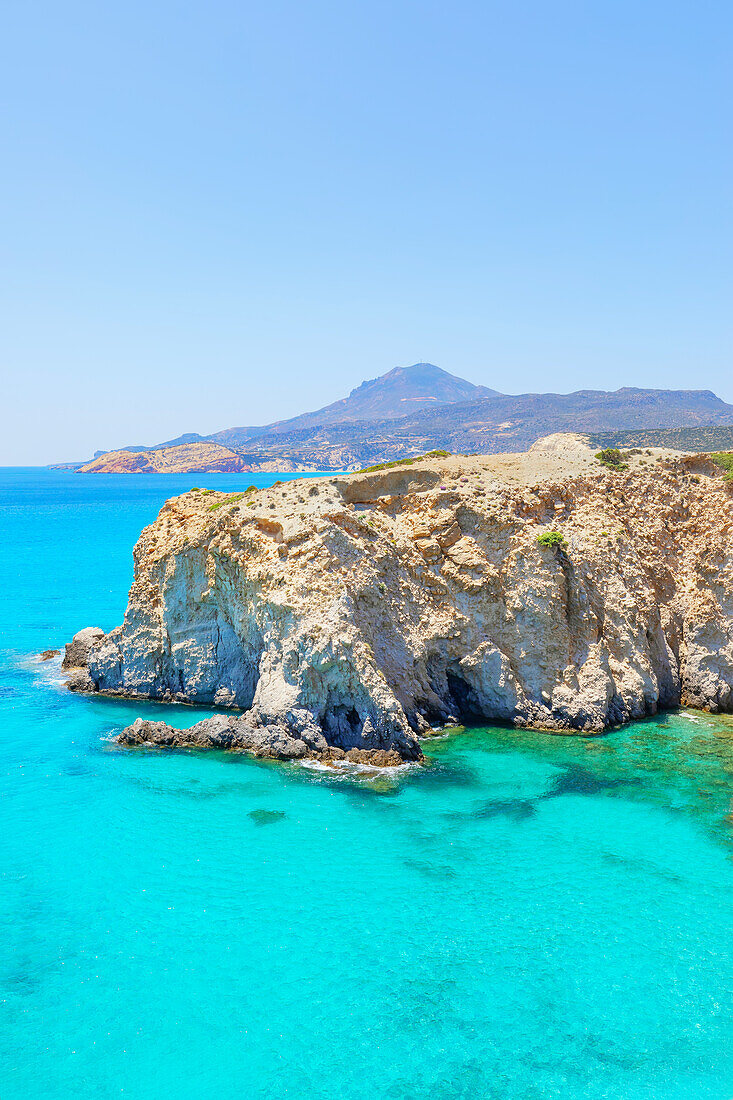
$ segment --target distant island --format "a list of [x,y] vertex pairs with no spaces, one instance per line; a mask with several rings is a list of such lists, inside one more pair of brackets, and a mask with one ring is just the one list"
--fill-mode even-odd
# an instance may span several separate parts
[[573,431],[598,439],[600,445],[658,446],[695,450],[727,449],[731,444],[733,408],[708,390],[662,390],[623,388],[612,392],[583,390],[568,394],[555,393],[510,395],[468,382],[430,363],[416,363],[363,383],[346,397],[319,410],[264,426],[234,427],[206,436],[189,433],[153,446],[128,446],[112,452],[97,452],[90,461],[63,465],[83,473],[294,471],[345,471],[443,449],[456,453],[489,454],[518,452],[551,433]]

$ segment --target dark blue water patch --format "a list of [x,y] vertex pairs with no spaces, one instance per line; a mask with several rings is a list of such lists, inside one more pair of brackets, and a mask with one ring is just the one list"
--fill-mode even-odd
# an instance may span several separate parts
[[554,799],[570,795],[594,797],[612,792],[618,792],[643,785],[639,776],[614,777],[595,773],[581,766],[571,764],[564,767],[559,775],[555,777],[549,789],[538,793],[532,797],[494,797],[451,814],[451,820],[489,820],[495,818],[505,818],[518,824],[535,817],[543,804]]
[[536,815],[538,804],[542,796],[536,800],[518,798],[498,799],[487,801],[474,810],[472,816],[481,819],[489,819],[497,817],[506,817],[515,822],[521,822]]
[[426,860],[422,860],[412,857],[404,858],[404,866],[412,870],[418,871],[420,874],[432,879],[441,880],[448,880],[455,879],[459,876],[455,867],[445,862],[439,863]]
[[98,777],[99,773],[96,769],[78,760],[71,762],[65,766],[64,771],[65,775],[79,778],[83,777],[88,778],[93,776]]
[[651,876],[659,878],[669,883],[682,884],[686,881],[684,876],[648,860],[641,860],[633,857],[612,852],[603,852],[601,858],[606,862],[612,865],[638,874],[643,877]]
[[552,790],[544,797],[549,798],[572,794],[594,796],[604,792],[642,785],[642,779],[638,776],[611,777],[594,773],[587,769],[577,765],[568,765],[562,775],[556,780]]
[[28,963],[29,969],[25,970],[18,969],[4,974],[0,974],[0,987],[8,996],[32,996],[37,993],[40,983],[35,973],[34,961],[29,958]]
[[284,811],[263,809],[256,809],[248,812],[248,817],[258,826],[270,825],[284,820],[287,815]]
[[442,789],[450,789],[457,784],[463,789],[480,789],[483,785],[482,779],[479,772],[468,763],[459,759],[445,761],[428,758],[425,764],[420,769],[410,773],[407,779],[420,784],[421,788],[438,792]]

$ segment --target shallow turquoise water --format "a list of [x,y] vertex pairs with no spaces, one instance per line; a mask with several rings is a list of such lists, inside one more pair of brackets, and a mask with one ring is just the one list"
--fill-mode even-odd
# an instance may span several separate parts
[[[121,619],[130,578],[132,542],[166,497],[190,487],[191,477],[73,475],[40,471],[0,471],[0,807],[0,1097],[14,1098],[200,1097],[448,1098],[730,1098],[733,1093],[733,867],[728,825],[733,769],[733,724],[695,716],[665,715],[598,741],[496,729],[468,731],[428,743],[429,765],[371,783],[233,756],[120,751],[106,739],[141,706],[70,696],[53,684],[58,669],[31,659],[40,649],[59,645],[83,624],[110,628]],[[254,477],[195,475],[199,485],[241,488]],[[191,724],[202,712],[150,705],[145,712]]]

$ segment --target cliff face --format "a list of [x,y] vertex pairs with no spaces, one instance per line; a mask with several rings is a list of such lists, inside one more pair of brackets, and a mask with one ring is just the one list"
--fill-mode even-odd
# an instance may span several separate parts
[[[124,623],[105,637],[91,638],[76,688],[241,707],[245,718],[224,724],[245,746],[267,752],[268,737],[287,737],[296,746],[278,755],[353,749],[390,750],[407,759],[420,756],[418,735],[437,722],[494,718],[553,729],[595,732],[679,702],[712,710],[733,710],[733,492],[716,467],[704,459],[658,452],[635,455],[625,473],[605,470],[578,438],[558,435],[522,455],[425,460],[386,471],[290,483],[242,496],[193,492],[169,501],[135,547],[135,575]],[[564,533],[567,549],[544,549],[536,538],[551,528]],[[143,723],[128,741],[166,741]]]

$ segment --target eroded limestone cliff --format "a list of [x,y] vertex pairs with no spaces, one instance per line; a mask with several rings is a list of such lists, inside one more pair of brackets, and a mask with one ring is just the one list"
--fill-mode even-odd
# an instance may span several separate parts
[[[128,742],[211,744],[285,756],[379,749],[409,760],[420,757],[419,735],[438,722],[492,718],[553,729],[595,732],[679,703],[717,711],[733,709],[733,487],[706,458],[650,451],[632,457],[626,471],[604,469],[580,438],[553,436],[521,455],[433,458],[387,470],[292,482],[261,491],[231,495],[194,491],[169,501],[135,546],[135,576],[123,625],[106,635],[86,634],[83,659],[71,682],[77,689],[241,707],[243,717],[222,717],[182,735],[159,723],[138,723],[122,736]],[[567,547],[551,550],[538,544],[538,535],[551,529],[563,532]]]

